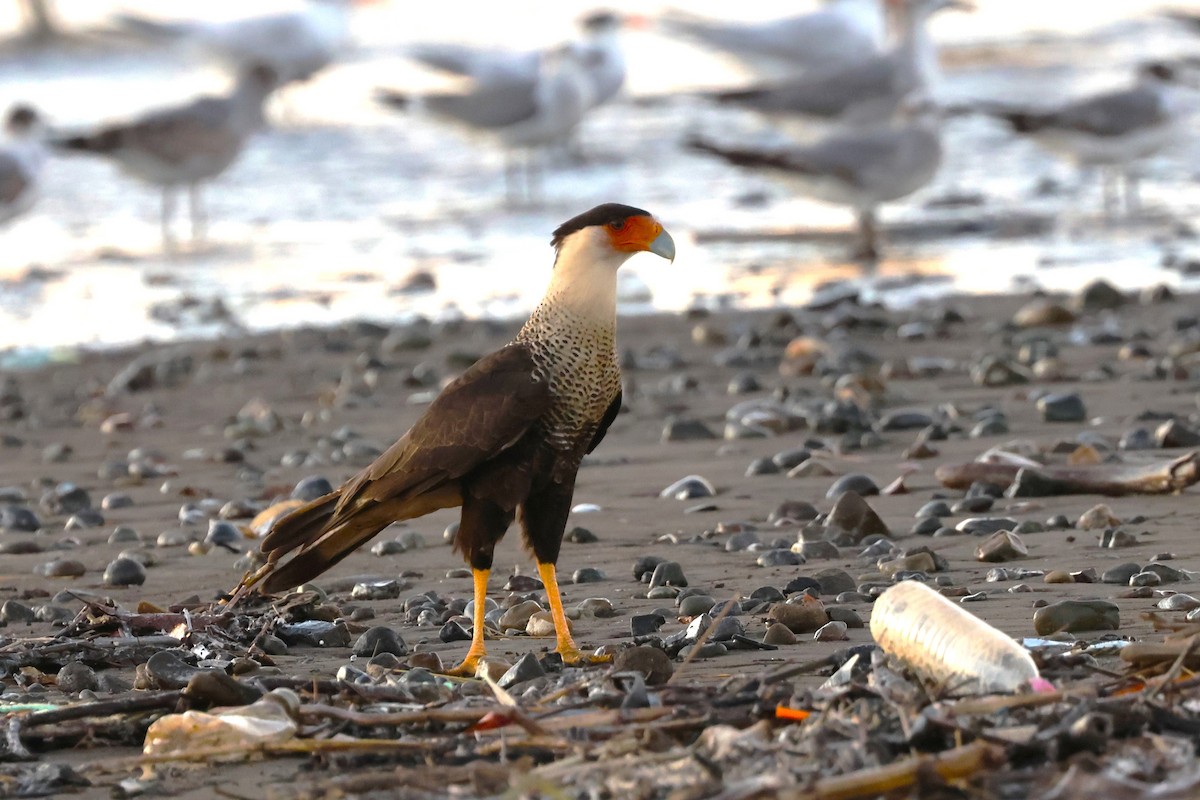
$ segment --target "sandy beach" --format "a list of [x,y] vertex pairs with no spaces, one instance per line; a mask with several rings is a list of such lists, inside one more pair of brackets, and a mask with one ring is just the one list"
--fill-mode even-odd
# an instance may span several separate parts
[[[620,319],[620,347],[625,355],[626,409],[580,474],[571,523],[595,533],[596,543],[566,543],[559,564],[568,608],[597,596],[611,601],[616,616],[576,620],[576,636],[587,649],[629,643],[631,617],[673,607],[671,601],[651,600],[630,569],[640,556],[655,555],[680,563],[689,585],[722,602],[834,567],[865,583],[884,579],[856,545],[796,566],[758,566],[762,552],[725,550],[733,532],[755,529],[761,541],[798,539],[795,520],[778,527],[767,520],[784,501],[803,501],[829,512],[828,490],[839,476],[863,472],[881,488],[903,476],[904,492],[867,498],[901,549],[928,546],[949,565],[935,576],[948,586],[984,594],[968,609],[1013,637],[1032,637],[1034,602],[1101,597],[1120,606],[1119,638],[1153,637],[1146,615],[1165,591],[1188,591],[1186,583],[1131,600],[1129,587],[1102,583],[1046,583],[1039,572],[1021,580],[987,581],[992,567],[1069,572],[1163,559],[1178,570],[1200,570],[1194,491],[1162,496],[999,498],[988,513],[954,514],[943,525],[979,516],[1041,522],[1060,514],[1072,521],[1102,501],[1123,524],[1128,547],[1100,547],[1103,530],[1059,529],[1021,535],[1029,555],[1006,564],[982,563],[975,554],[985,537],[974,535],[913,536],[914,513],[933,498],[961,499],[934,478],[936,467],[971,461],[992,446],[1064,462],[1085,441],[1099,458],[1145,462],[1178,456],[1187,450],[1117,451],[1122,435],[1171,417],[1194,431],[1197,415],[1196,296],[1079,311],[1075,323],[1021,329],[1011,322],[1030,297],[953,298],[899,312],[847,302],[819,310],[639,316]],[[204,539],[209,517],[231,500],[254,510],[290,493],[298,480],[319,474],[337,486],[413,422],[433,389],[516,332],[517,323],[464,323],[396,327],[356,324],[83,355],[74,363],[5,375],[2,480],[6,499],[39,515],[40,531],[1,533],[0,602],[61,606],[69,619],[79,604],[50,599],[62,589],[96,593],[128,608],[212,602],[239,582],[238,555],[221,549],[192,555],[187,544]],[[349,588],[365,579],[404,579],[403,598],[429,591],[469,599],[471,587],[442,532],[456,515],[443,511],[379,535],[378,542],[416,533],[422,545],[395,555],[374,555],[365,548],[316,581],[345,610],[352,634],[372,625],[390,625],[417,651],[435,651],[447,665],[462,657],[466,644],[439,642],[439,626],[411,626],[398,600],[351,601]],[[854,399],[875,428],[848,434],[812,429],[794,420],[785,431],[726,439],[728,409],[744,401],[783,398],[790,409],[837,396]],[[811,633],[773,651],[738,650],[679,666],[690,678],[710,682],[822,656],[872,639],[865,628],[849,627],[847,641],[814,642]],[[216,785],[234,787],[243,797],[294,773],[299,761],[180,774],[168,781],[174,797],[202,797]],[[1027,383],[977,386],[969,371],[983,356],[1016,357],[1024,340],[1058,351]],[[273,661],[284,674],[328,679],[351,659],[348,647],[292,647]],[[84,488],[102,518],[64,530],[70,514],[38,508],[40,496],[65,482]],[[949,438],[929,441],[932,457],[908,458],[920,428],[892,430],[878,422],[899,409],[941,418]],[[805,444],[831,475],[747,474],[748,464]],[[534,572],[514,530],[498,548],[491,596],[503,601],[508,576]],[[1034,400],[1045,392],[1078,394],[1086,408],[1084,422],[1045,422]],[[127,548],[143,552],[147,566],[141,586],[105,586],[105,566]],[[695,473],[713,484],[715,497],[683,501],[658,497],[668,484]],[[527,651],[542,655],[552,640],[516,636],[490,641],[491,654],[512,662]],[[0,629],[0,644],[54,635],[61,622],[14,622]],[[806,359],[784,359],[785,346],[801,336],[820,342],[818,374],[804,374]],[[698,420],[718,438],[662,441],[670,419]],[[133,359],[175,366],[122,387],[114,379]],[[77,561],[84,574],[69,579],[34,574],[56,558]],[[1008,432],[969,436],[985,408],[1000,412]],[[748,637],[760,641],[766,628],[763,610],[739,616]],[[603,571],[600,582],[570,585],[565,578],[584,566]],[[92,761],[99,752],[78,749],[50,756],[76,763]],[[161,474],[143,478],[127,476],[131,456]],[[840,603],[823,596],[866,622],[871,603]],[[101,497],[127,494],[129,506],[101,510]],[[675,612],[659,632],[668,636],[689,622]],[[136,541],[109,543],[120,525],[136,531]],[[796,690],[818,685],[824,678],[801,675]],[[132,683],[133,664],[114,672]],[[181,524],[185,504],[201,509]],[[99,785],[80,796],[107,796]],[[1064,320],[1075,300],[1062,297]],[[62,699],[52,684],[42,696]]]

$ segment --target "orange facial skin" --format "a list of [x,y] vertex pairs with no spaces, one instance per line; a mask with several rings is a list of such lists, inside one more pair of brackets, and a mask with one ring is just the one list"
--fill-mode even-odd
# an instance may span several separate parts
[[662,233],[663,227],[651,216],[631,216],[619,223],[611,223],[605,226],[614,249],[623,252],[637,252],[648,251],[652,242]]

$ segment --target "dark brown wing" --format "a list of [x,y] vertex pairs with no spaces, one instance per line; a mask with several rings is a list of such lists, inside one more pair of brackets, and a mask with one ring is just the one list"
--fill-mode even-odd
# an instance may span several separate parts
[[551,399],[548,383],[534,378],[535,363],[528,348],[513,343],[483,358],[447,386],[406,434],[344,487],[330,525],[337,525],[346,514],[368,502],[383,502],[420,493],[445,481],[457,479],[514,444],[549,407]]
[[619,390],[616,396],[607,409],[587,449],[587,453],[592,453],[604,438],[609,428],[618,415],[622,404],[623,393]]

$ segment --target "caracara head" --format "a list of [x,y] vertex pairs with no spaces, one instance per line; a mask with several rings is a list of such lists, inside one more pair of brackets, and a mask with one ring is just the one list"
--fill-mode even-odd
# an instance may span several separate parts
[[672,261],[675,256],[675,246],[672,238],[649,212],[630,206],[607,202],[564,222],[555,230],[551,243],[556,251],[556,270],[562,265],[588,264],[600,267],[609,267],[614,271],[630,257],[639,252],[649,252]]

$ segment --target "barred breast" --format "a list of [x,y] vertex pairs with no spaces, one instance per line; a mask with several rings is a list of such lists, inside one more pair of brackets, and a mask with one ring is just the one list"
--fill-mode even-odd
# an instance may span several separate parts
[[573,459],[581,459],[606,411],[621,389],[620,373],[616,350],[614,325],[600,323],[558,306],[542,304],[513,341],[530,347],[538,366],[538,378],[549,381],[554,403],[541,424],[547,439],[554,449]]

